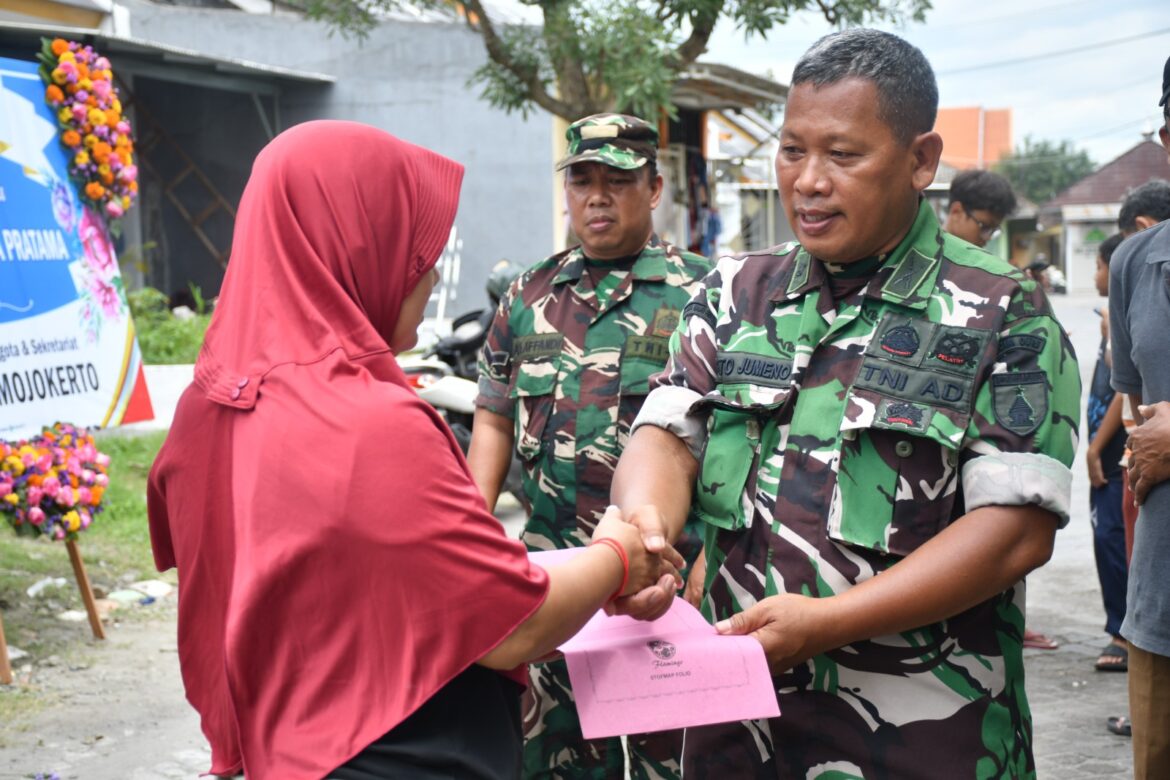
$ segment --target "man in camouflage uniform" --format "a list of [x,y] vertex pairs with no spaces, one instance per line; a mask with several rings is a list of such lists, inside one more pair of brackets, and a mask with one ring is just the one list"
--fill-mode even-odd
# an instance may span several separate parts
[[[657,130],[640,118],[606,113],[579,120],[568,128],[569,149],[557,169],[566,169],[565,190],[572,228],[582,244],[538,263],[515,281],[501,303],[481,355],[479,392],[468,464],[490,508],[494,504],[513,449],[524,465],[523,488],[532,510],[521,538],[532,551],[585,545],[607,505],[613,470],[649,388],[649,378],[662,370],[681,311],[711,267],[707,259],[662,242],[653,232],[652,213],[662,193],[662,178],[656,171]],[[564,661],[532,665],[525,701],[525,777],[625,778],[625,760],[619,739],[583,741]],[[629,738],[632,778],[676,778],[682,732]],[[698,550],[697,536],[676,546],[689,561]]]
[[1067,522],[1072,463],[1078,428],[1079,378],[1074,354],[1042,291],[1007,264],[942,231],[922,192],[933,179],[942,144],[932,129],[938,100],[933,73],[921,52],[891,34],[857,28],[825,37],[806,53],[795,69],[776,161],[781,194],[799,244],[721,261],[684,312],[665,373],[656,379],[616,473],[613,496],[631,522],[672,535],[689,507],[693,492],[677,488],[694,480],[693,503],[705,525],[704,612],[721,633],[756,635],[770,661],[781,715],[774,719],[686,729],[683,763],[686,778],[923,778],[1035,776],[1031,724],[1023,678],[1024,575],[1050,557],[1056,528]]

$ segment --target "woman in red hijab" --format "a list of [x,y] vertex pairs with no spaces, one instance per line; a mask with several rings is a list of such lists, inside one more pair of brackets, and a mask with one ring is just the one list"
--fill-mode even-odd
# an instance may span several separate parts
[[548,653],[577,630],[616,590],[629,593],[658,581],[660,560],[645,553],[637,531],[610,514],[594,537],[607,540],[549,572],[529,564],[523,546],[505,536],[479,496],[452,435],[440,418],[410,390],[393,355],[412,346],[435,278],[433,269],[454,220],[463,168],[452,161],[365,125],[311,121],[279,135],[257,157],[238,212],[231,261],[196,369],[150,476],[148,492],[151,535],[157,567],[179,567],[179,656],[188,699],[197,710],[212,750],[212,773],[260,780],[397,777],[504,778],[519,774],[521,663]]

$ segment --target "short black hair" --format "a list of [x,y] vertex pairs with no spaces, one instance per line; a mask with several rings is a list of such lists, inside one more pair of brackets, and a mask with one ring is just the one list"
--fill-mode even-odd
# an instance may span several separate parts
[[1149,217],[1160,223],[1170,218],[1170,182],[1162,179],[1154,179],[1133,189],[1126,195],[1119,212],[1118,223],[1119,231],[1128,234],[1137,231],[1136,219],[1141,216]]
[[959,173],[950,183],[950,203],[959,202],[969,211],[980,209],[985,210],[1002,219],[1015,211],[1017,202],[1010,183],[1001,175],[985,170],[970,170]]
[[908,145],[916,136],[932,131],[937,116],[938,90],[934,72],[922,52],[906,41],[892,34],[867,28],[852,28],[824,36],[802,55],[793,72],[791,87],[807,82],[818,88],[852,77],[868,80],[874,84],[878,93],[878,116],[891,130],[900,143]]
[[1111,258],[1114,252],[1124,239],[1124,236],[1120,233],[1115,233],[1104,240],[1098,247],[1098,255],[1106,266],[1110,265]]

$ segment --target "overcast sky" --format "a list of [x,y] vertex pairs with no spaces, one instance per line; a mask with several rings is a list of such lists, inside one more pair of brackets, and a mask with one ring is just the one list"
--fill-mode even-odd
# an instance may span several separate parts
[[[920,47],[937,72],[941,107],[979,106],[1013,109],[1013,145],[1020,145],[1026,135],[1054,141],[1068,140],[1087,152],[1098,166],[1113,159],[1140,141],[1142,132],[1157,128],[1162,70],[1170,51],[1170,3],[1165,0],[1004,0],[936,0],[924,23],[898,28],[883,26]],[[716,28],[704,59],[762,74],[770,70],[774,79],[787,84],[796,60],[811,43],[831,29],[816,12],[804,12],[773,31],[765,42],[756,37],[745,43],[743,35],[728,24]],[[1026,58],[1031,60],[1002,66],[996,64]]]

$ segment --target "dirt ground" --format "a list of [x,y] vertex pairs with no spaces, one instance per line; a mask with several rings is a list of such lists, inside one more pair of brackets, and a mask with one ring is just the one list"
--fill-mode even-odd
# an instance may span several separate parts
[[[56,772],[62,780],[81,778],[88,780],[157,780],[161,778],[193,778],[208,768],[211,756],[199,731],[197,716],[184,699],[175,646],[175,595],[143,608],[131,617],[106,624],[106,641],[88,640],[72,659],[48,658],[34,665],[19,659],[13,663],[18,685],[11,689],[0,688],[0,696],[39,694],[45,704],[25,722],[0,724],[0,779],[11,780]],[[64,623],[63,628],[90,636],[87,623]]]

